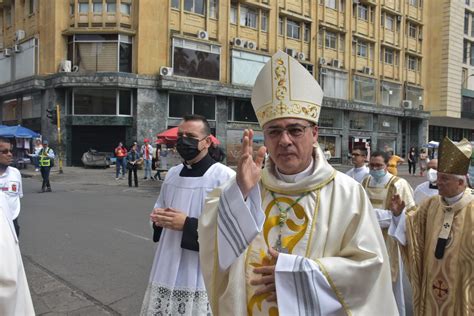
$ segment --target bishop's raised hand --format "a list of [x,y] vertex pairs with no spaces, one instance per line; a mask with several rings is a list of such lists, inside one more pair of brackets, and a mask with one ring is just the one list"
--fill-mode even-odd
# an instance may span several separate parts
[[247,197],[252,189],[259,181],[261,177],[262,165],[264,161],[266,150],[266,146],[261,146],[258,150],[254,159],[253,154],[253,141],[254,133],[252,129],[245,129],[243,136],[242,147],[242,151],[241,155],[238,160],[237,173],[236,180],[239,187],[244,198],[248,198]]

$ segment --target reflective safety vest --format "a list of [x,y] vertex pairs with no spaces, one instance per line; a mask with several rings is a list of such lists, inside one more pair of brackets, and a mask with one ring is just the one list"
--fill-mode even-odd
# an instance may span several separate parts
[[48,154],[51,149],[52,148],[48,148],[46,152],[45,151],[44,149],[41,149],[39,153],[39,165],[42,167],[50,167],[52,158],[49,157]]

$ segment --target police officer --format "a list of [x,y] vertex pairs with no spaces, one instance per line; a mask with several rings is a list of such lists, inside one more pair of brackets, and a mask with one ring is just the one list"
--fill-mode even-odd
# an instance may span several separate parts
[[49,144],[47,140],[43,140],[42,144],[43,148],[39,152],[39,162],[41,173],[43,179],[42,186],[42,192],[52,192],[51,187],[49,179],[50,170],[54,165],[54,161],[55,155],[53,150],[48,146]]

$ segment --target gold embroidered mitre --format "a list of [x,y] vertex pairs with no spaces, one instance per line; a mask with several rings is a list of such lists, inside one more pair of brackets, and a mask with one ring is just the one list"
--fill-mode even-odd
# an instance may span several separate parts
[[261,70],[256,80],[252,93],[252,104],[259,122],[260,126],[272,120],[282,118],[297,118],[304,119],[311,122],[318,123],[323,96],[323,92],[318,83],[310,73],[297,61],[282,51],[277,51]]
[[455,144],[447,137],[445,137],[440,144],[439,148],[438,163],[438,172],[450,174],[461,175],[466,175],[468,172],[472,151],[472,147],[470,143],[466,138],[462,139],[459,143]]

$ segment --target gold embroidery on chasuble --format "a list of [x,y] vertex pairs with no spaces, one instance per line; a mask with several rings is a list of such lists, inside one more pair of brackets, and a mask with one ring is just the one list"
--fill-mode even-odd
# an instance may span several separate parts
[[[250,280],[261,277],[253,273],[253,269],[259,267],[277,263],[268,254],[268,247],[274,248],[279,234],[281,235],[282,248],[287,250],[287,253],[305,256],[310,240],[312,227],[317,215],[316,204],[319,194],[319,190],[316,192],[311,192],[299,201],[297,200],[304,192],[300,194],[280,196],[276,194],[274,199],[270,192],[266,191],[262,205],[264,208],[266,219],[262,233],[257,236],[251,244],[247,252],[246,265],[247,291],[248,302],[247,307],[248,315],[260,314],[265,315],[278,315],[278,310],[276,302],[268,302],[264,300],[270,295],[269,293],[258,295],[252,294],[260,287],[250,285]],[[283,210],[289,208],[283,225],[280,229],[280,209],[277,204],[278,203]]]

